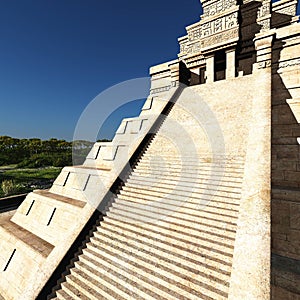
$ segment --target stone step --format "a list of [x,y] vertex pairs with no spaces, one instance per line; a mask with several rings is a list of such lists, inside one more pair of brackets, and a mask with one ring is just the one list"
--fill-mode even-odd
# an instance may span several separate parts
[[163,177],[167,176],[171,179],[179,178],[183,180],[194,178],[198,178],[204,180],[210,181],[231,182],[242,183],[243,174],[236,175],[238,174],[232,174],[227,172],[221,173],[212,172],[210,171],[200,170],[196,172],[192,172],[191,170],[175,170],[160,168],[138,168],[136,167],[134,171],[133,175],[146,177],[149,176]]
[[216,166],[203,164],[204,165],[198,165],[190,166],[178,164],[174,164],[171,162],[160,163],[158,162],[144,162],[144,160],[142,160],[137,164],[136,168],[139,169],[159,169],[159,170],[163,169],[172,170],[187,171],[192,169],[193,171],[197,173],[202,172],[210,172],[217,173],[215,174],[222,173],[220,174],[226,173],[234,175],[240,175],[240,176],[244,174],[244,169],[240,169]]
[[146,159],[142,158],[144,159],[139,160],[136,165],[140,168],[144,168],[159,169],[168,169],[176,171],[177,170],[187,170],[191,169],[196,172],[205,171],[212,171],[218,173],[222,173],[226,172],[234,174],[236,173],[240,174],[244,174],[244,163],[239,165],[219,164],[211,164],[200,162],[195,162],[191,163],[184,161],[171,161],[173,160],[166,161],[162,160],[162,161],[151,159]]
[[177,178],[181,180],[187,178],[201,178],[201,179],[209,182],[210,180],[219,181],[226,180],[228,179],[234,182],[241,183],[243,178],[243,174],[238,174],[225,171],[226,172],[217,172],[210,170],[200,170],[192,172],[190,168],[184,169],[157,168],[149,167],[151,166],[145,167],[140,167],[136,166],[133,174],[144,177],[157,175],[156,178],[168,176],[168,179],[173,179]]
[[157,233],[153,231],[148,235],[145,229],[126,224],[120,222],[110,223],[105,227],[101,226],[94,234],[95,238],[97,238],[101,241],[104,235],[115,238],[116,235],[120,239],[126,240],[133,244],[141,245],[163,257],[180,263],[182,267],[192,271],[196,270],[200,272],[204,271],[214,276],[218,276],[220,280],[225,280],[226,276],[230,276],[231,264],[229,257],[219,259],[213,256],[214,254],[202,247],[199,248],[190,246],[185,243],[181,244],[176,242],[176,240],[169,238],[165,235]]
[[[193,214],[189,214],[188,211],[185,213],[181,212],[180,208],[184,205],[184,200],[182,200],[182,206],[172,207],[173,206],[161,208],[159,201],[147,201],[143,204],[136,201],[129,202],[128,199],[123,199],[119,198],[111,205],[110,212],[117,208],[120,210],[123,210],[137,213],[137,214],[156,219],[166,218],[166,217],[174,222],[177,222],[185,226],[193,225],[193,222],[201,221],[201,217],[216,218],[222,218],[222,221],[232,222],[230,223],[236,224],[238,212],[234,211],[226,211],[213,207],[205,206],[201,206],[201,203],[199,203],[199,208],[194,210]],[[168,201],[167,197],[161,198],[161,202],[164,203]],[[146,194],[143,200],[149,200]],[[127,201],[125,205],[124,201]]]
[[162,199],[166,199],[165,203],[170,203],[175,204],[182,206],[185,202],[187,205],[187,207],[195,208],[204,208],[204,206],[211,206],[223,208],[226,210],[234,211],[238,212],[241,195],[232,195],[229,193],[225,194],[217,191],[212,190],[194,191],[188,189],[184,190],[178,190],[176,186],[174,189],[139,186],[131,186],[130,184],[126,184],[119,193],[118,198],[122,199],[124,196],[136,198],[141,198],[145,200],[154,201],[158,201],[162,202]]
[[[107,281],[103,274],[96,280],[90,274],[88,271],[89,266],[84,266],[82,262],[75,262],[75,268],[71,268],[71,274],[81,282],[84,284],[84,288],[85,292],[90,298],[97,299],[107,299],[114,300],[112,299],[127,300],[127,295],[122,295],[122,293],[117,293],[115,286],[111,284],[110,280]],[[98,271],[94,268],[92,273]]]
[[48,198],[71,205],[76,206],[82,208],[86,205],[86,202],[72,198],[49,192],[48,190],[36,190],[32,193],[34,194]]
[[222,264],[227,265],[227,262],[231,260],[233,255],[233,249],[229,247],[225,247],[216,240],[215,244],[212,245],[208,243],[207,244],[202,240],[195,238],[191,241],[190,235],[181,230],[178,226],[167,224],[164,226],[157,224],[143,223],[139,222],[134,219],[129,220],[120,214],[115,216],[115,218],[105,217],[107,223],[103,223],[102,226],[109,229],[107,226],[111,226],[116,223],[115,227],[119,227],[125,231],[128,230],[136,232],[136,235],[142,234],[148,241],[157,240],[161,246],[171,247],[179,248],[185,251],[188,246],[188,250],[195,249],[197,250],[193,253],[196,255],[195,260],[199,260],[202,261],[204,257],[208,257],[210,259]]
[[[207,220],[200,220],[195,224],[196,225],[195,227],[187,225],[183,228],[183,232],[186,232],[187,229],[189,233],[197,232],[196,233],[196,234],[200,231],[208,234],[213,235],[218,238],[222,238],[226,237],[229,239],[233,239],[235,238],[236,230],[236,225],[233,225],[219,222],[214,224],[209,224],[214,222],[207,222]],[[166,222],[166,218],[162,218],[160,219],[159,220],[159,225],[168,228],[173,228],[174,226],[178,227],[178,223],[169,219]],[[150,225],[151,223],[156,224],[158,223],[158,218],[154,219],[152,219],[152,221],[146,223]],[[134,222],[136,223],[140,223],[144,220],[138,220]],[[179,230],[179,228],[176,229]]]
[[10,220],[11,216],[7,216],[7,218],[3,218],[1,223],[1,227],[11,239],[16,239],[18,240],[17,244],[26,245],[26,247],[30,247],[32,250],[36,251],[37,255],[40,255],[47,259],[48,256],[54,248],[54,246],[45,240],[34,234],[26,229],[22,227]]
[[[124,188],[117,197],[120,199],[132,199],[132,201],[147,201],[157,203],[162,203],[162,202],[166,205],[170,204],[172,205],[189,208],[193,210],[205,209],[206,206],[210,207],[216,207],[223,208],[229,211],[238,211],[240,204],[239,205],[240,199],[233,199],[229,197],[225,197],[221,195],[205,194],[194,194],[187,192],[187,196],[179,195],[177,194],[177,190],[172,190],[168,193],[164,192],[158,192],[153,190],[141,189],[143,188],[138,189],[134,192],[128,188]],[[163,200],[166,199],[166,201]]]
[[193,189],[196,191],[200,192],[204,190],[226,192],[230,192],[233,194],[240,194],[242,184],[241,182],[237,183],[231,183],[235,186],[228,187],[224,185],[224,181],[220,180],[212,180],[212,182],[208,176],[206,179],[192,178],[187,178],[183,182],[179,176],[174,178],[170,175],[165,174],[164,176],[157,177],[141,175],[139,179],[137,179],[137,175],[133,176],[129,176],[126,182],[129,186],[134,185],[134,186],[139,185],[137,186],[145,187],[149,186],[151,187],[155,186],[170,189],[174,189],[175,186],[179,190],[185,190],[189,189],[189,190]]
[[187,231],[194,229],[198,230],[203,227],[203,223],[211,226],[220,228],[224,228],[224,230],[236,230],[237,225],[236,220],[232,221],[228,221],[220,218],[217,219],[211,215],[207,215],[203,214],[195,221],[191,221],[185,220],[181,218],[172,217],[172,215],[162,214],[159,215],[155,214],[148,214],[143,211],[143,214],[139,213],[135,214],[130,210],[126,209],[124,211],[122,210],[111,207],[109,211],[107,211],[107,216],[115,217],[114,216],[115,213],[118,217],[124,217],[125,219],[129,217],[136,223],[159,224],[163,226],[171,227],[178,226],[178,223],[182,223],[182,230]]
[[[222,180],[212,180],[212,181],[208,178],[192,178],[188,180],[187,179],[181,180],[180,176],[175,178],[170,176],[150,176],[150,174],[145,176],[141,175],[142,176],[137,176],[133,173],[127,181],[127,183],[132,183],[142,185],[151,185],[163,184],[167,186],[174,186],[174,185],[182,187],[194,187],[195,183],[210,186],[216,188],[226,189],[227,188],[233,190],[239,190],[241,187],[241,182],[231,182],[227,183]],[[180,180],[175,180],[178,178]]]
[[75,299],[73,298],[62,289],[61,289],[57,291],[56,292],[56,298],[53,299],[57,300],[55,299],[66,300],[71,300]]
[[[222,238],[218,237],[217,242],[215,236],[199,231],[194,230],[191,232],[183,225],[178,222],[174,224],[169,224],[163,228],[160,227],[160,231],[169,234],[173,234],[173,239],[178,239],[185,240],[187,243],[192,242],[197,245],[202,245],[208,248],[215,249],[228,254],[231,254],[233,250],[232,240],[226,237]],[[158,220],[158,224],[164,223],[162,221]],[[124,215],[123,211],[119,213]],[[165,220],[164,222],[165,223],[169,223]],[[127,217],[130,214],[126,214]]]
[[[79,294],[79,299],[89,300],[108,299],[112,300],[115,298],[113,298],[108,294],[103,292],[103,296],[92,289],[87,285],[88,282],[82,278],[77,278],[79,277],[72,275],[74,274],[71,274],[66,277],[66,282],[70,284],[73,288],[74,289],[73,293],[74,295],[76,290],[77,294],[77,297]],[[76,268],[73,268],[72,271],[75,272]]]
[[221,272],[215,268],[207,265],[203,265],[199,262],[197,266],[193,268],[190,264],[190,260],[187,259],[181,256],[180,259],[172,253],[177,250],[174,247],[172,252],[166,253],[163,248],[154,247],[150,244],[145,243],[142,241],[132,237],[129,235],[122,234],[115,231],[104,228],[100,228],[99,231],[95,232],[95,235],[92,239],[94,243],[100,243],[104,242],[109,243],[116,243],[119,248],[125,247],[134,253],[137,252],[143,256],[144,255],[150,259],[154,258],[163,264],[172,268],[178,272],[186,276],[197,277],[202,281],[209,282],[214,285],[220,285],[220,289],[222,290],[224,285],[228,287],[228,281],[230,277],[230,273],[226,272]]
[[[154,213],[150,212],[140,211],[137,209],[132,209],[125,206],[120,206],[116,208],[112,208],[107,214],[107,216],[114,216],[115,213],[119,217],[125,217],[129,218],[133,220],[137,223],[144,223],[156,225],[158,224],[171,230],[175,230],[177,228],[178,233],[181,232],[187,236],[191,237],[190,231],[194,230],[194,232],[201,229],[203,220],[201,218],[199,221],[195,220],[186,220],[175,214],[171,215],[161,215],[163,214],[158,215]],[[228,226],[230,229],[233,228],[227,225],[237,225],[232,223],[227,223],[222,220],[217,224],[227,230]]]
[[[99,232],[95,232],[95,237],[101,242],[105,236],[107,240],[113,238],[120,241],[128,243],[133,247],[136,247],[161,259],[162,260],[166,260],[192,273],[199,274],[204,277],[209,275],[210,276],[216,278],[220,281],[226,281],[230,276],[230,271],[231,265],[228,263],[225,264],[219,261],[214,260],[207,256],[205,256],[200,252],[192,251],[188,249],[188,245],[184,248],[174,244],[167,243],[161,239],[148,237],[141,233],[137,233],[133,230],[119,226],[112,226],[112,228],[102,228]],[[136,237],[130,237],[130,233],[134,233]]]
[[170,294],[177,297],[179,299],[196,299],[201,295],[209,297],[211,299],[215,299],[215,297],[210,297],[208,294],[206,289],[204,295],[203,291],[204,289],[197,286],[191,281],[189,281],[184,278],[179,279],[178,274],[171,270],[167,271],[165,267],[150,264],[146,258],[141,259],[137,256],[133,256],[127,252],[122,251],[116,246],[111,246],[105,243],[94,245],[92,241],[87,246],[98,254],[119,264],[119,266],[125,267],[145,277],[147,277],[155,284],[162,286],[166,286],[170,290]]
[[79,288],[76,287],[76,282],[74,287],[74,285],[71,277],[72,277],[72,275],[68,275],[66,278],[67,281],[62,283],[61,285],[62,289],[63,290],[74,300],[79,300],[81,299],[88,300],[88,299],[85,294],[81,291],[81,288],[77,289]]
[[106,253],[103,253],[91,246],[90,248],[83,249],[83,254],[80,259],[93,268],[99,269],[101,270],[103,268],[108,270],[114,274],[119,279],[118,283],[122,285],[128,285],[130,286],[135,285],[135,287],[148,295],[145,299],[151,299],[174,300],[181,299],[179,294],[174,292],[166,286],[155,282],[146,274],[146,276],[131,266],[128,266],[119,262],[112,256],[108,257],[104,255]]
[[175,181],[173,179],[173,183],[165,183],[163,178],[156,181],[148,181],[147,178],[142,178],[146,180],[138,180],[128,179],[126,186],[129,187],[145,187],[145,188],[149,187],[154,188],[154,187],[164,189],[175,189],[183,192],[188,191],[200,192],[204,190],[211,190],[215,191],[219,193],[226,193],[224,194],[230,193],[234,196],[235,194],[240,196],[241,192],[241,188],[239,184],[234,187],[224,187],[220,185],[212,185],[208,182],[200,182],[196,180],[192,180],[187,184],[183,184],[179,181],[181,180]]
[[122,299],[134,298],[135,299],[145,299],[141,296],[149,296],[142,291],[136,288],[136,283],[130,281],[130,279],[119,274],[110,268],[108,268],[103,265],[95,264],[96,262],[92,260],[89,256],[84,255],[80,256],[80,261],[75,262],[75,265],[78,270],[80,270],[86,274],[95,287],[97,289],[105,287],[109,287],[111,291],[110,290],[110,295],[114,294],[115,299],[122,297]]
[[174,201],[166,197],[158,201],[149,201],[142,197],[135,197],[129,196],[119,195],[115,202],[112,203],[112,207],[117,207],[119,205],[127,206],[130,208],[137,208],[137,209],[150,211],[155,213],[158,215],[162,213],[166,215],[171,215],[173,216],[178,215],[181,219],[188,220],[195,218],[198,222],[199,216],[200,211],[206,211],[211,213],[220,214],[237,218],[238,214],[238,210],[232,210],[221,207],[216,206],[212,201],[207,203],[204,205],[196,205],[192,208],[184,206],[187,204],[183,201]]
[[[73,166],[73,167],[75,170],[78,169],[86,170],[101,171],[107,171],[107,172],[111,171],[111,168],[109,167],[97,167],[96,164],[94,166],[90,166],[84,165]],[[109,176],[109,174],[106,175]]]
[[218,163],[220,162],[212,163],[206,162],[200,159],[191,159],[181,158],[183,159],[177,158],[170,158],[164,159],[166,158],[157,157],[146,154],[143,157],[138,160],[138,163],[146,164],[161,165],[173,165],[191,167],[196,167],[200,168],[203,167],[207,167],[215,169],[231,169],[239,171],[243,171],[244,169],[244,164],[243,162],[239,163],[230,163],[224,162]]
[[[149,210],[155,211],[158,209],[166,210],[169,215],[168,211],[175,212],[181,212],[186,214],[189,216],[199,217],[199,212],[204,211],[214,214],[228,216],[235,218],[237,217],[239,211],[237,206],[232,207],[230,204],[214,200],[195,199],[189,198],[183,199],[172,194],[168,195],[163,195],[154,197],[150,195],[137,193],[136,194],[123,192],[125,193],[120,194],[117,199],[115,199],[114,203],[122,203],[125,201],[130,202],[129,205],[133,203],[139,207],[146,205]],[[148,206],[151,205],[151,208]]]
[[231,164],[237,164],[245,162],[245,158],[241,156],[233,157],[222,157],[210,158],[210,159],[197,155],[197,157],[194,156],[196,155],[190,156],[172,155],[165,153],[164,154],[161,150],[159,151],[158,152],[154,143],[153,145],[148,151],[143,154],[141,158],[152,157],[159,158],[157,159],[175,160],[200,161],[207,163],[223,163],[225,162]]
[[207,276],[203,278],[194,273],[192,274],[179,267],[175,264],[171,264],[165,260],[161,262],[161,259],[135,248],[129,246],[125,242],[118,243],[118,240],[103,239],[101,240],[93,238],[91,240],[91,244],[98,249],[106,249],[107,251],[116,255],[123,260],[124,258],[128,261],[133,262],[159,274],[171,279],[184,285],[189,289],[193,289],[195,292],[199,292],[214,298],[220,295],[227,296],[228,282],[224,282],[217,279],[215,280],[210,280]]
[[189,186],[191,183],[198,182],[202,184],[210,185],[216,187],[220,186],[225,187],[242,187],[242,179],[232,180],[229,178],[226,179],[218,177],[213,177],[209,176],[203,177],[192,176],[186,177],[180,175],[182,174],[173,175],[175,174],[168,174],[148,173],[140,173],[135,170],[132,174],[131,173],[126,181],[144,182],[144,181],[157,183],[162,182],[166,183],[175,184],[179,183],[184,186],[185,185]]

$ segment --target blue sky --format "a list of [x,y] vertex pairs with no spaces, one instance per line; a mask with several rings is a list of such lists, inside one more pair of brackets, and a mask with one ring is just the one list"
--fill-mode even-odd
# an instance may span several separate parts
[[[56,137],[71,140],[76,123],[82,111],[95,96],[107,88],[125,80],[147,76],[150,66],[176,58],[178,50],[177,38],[185,33],[184,27],[198,20],[200,13],[200,5],[198,0],[173,1],[169,0],[136,1],[70,0],[11,0],[1,2],[0,20],[0,135],[8,135],[21,138],[37,137],[44,138]],[[135,104],[126,109],[129,115],[137,114],[139,107]]]
[[[201,11],[199,0],[171,0],[133,1],[73,0],[11,0],[1,2],[0,20],[0,135],[8,135],[20,138],[38,137],[45,139],[53,137],[71,140],[78,119],[84,109],[94,97],[104,90],[120,82],[135,78],[148,76],[149,67],[156,64],[176,58],[179,50],[177,38],[185,34],[185,26],[198,21]],[[120,117],[124,115],[132,116],[138,113],[142,101],[131,104],[114,115]],[[108,138],[110,127],[106,125],[106,134]]]

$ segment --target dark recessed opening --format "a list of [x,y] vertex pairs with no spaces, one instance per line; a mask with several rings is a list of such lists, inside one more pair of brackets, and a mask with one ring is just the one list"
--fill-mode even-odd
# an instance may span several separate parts
[[215,77],[214,80],[217,81],[226,79],[226,54],[224,50],[220,50],[215,53],[214,66],[215,73],[214,76]]
[[54,208],[49,220],[47,224],[47,226],[49,226],[52,220],[56,210],[56,208]]
[[14,255],[16,251],[16,249],[14,249],[5,267],[3,271],[6,271]]
[[195,85],[204,84],[206,81],[205,73],[206,71],[206,67],[201,67],[195,72],[191,72],[190,84],[191,86]]
[[191,86],[200,84],[200,77],[197,73],[191,72],[190,84]]
[[202,84],[206,83],[206,67],[201,67],[200,70],[200,76],[199,74],[200,78],[200,84]]
[[26,216],[28,216],[35,202],[35,200],[33,200],[26,214]]
[[64,182],[63,186],[65,186],[69,178],[70,174],[70,173],[69,171]]

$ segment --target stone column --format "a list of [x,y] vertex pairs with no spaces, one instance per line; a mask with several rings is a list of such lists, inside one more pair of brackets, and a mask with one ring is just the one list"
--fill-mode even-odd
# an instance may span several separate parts
[[272,61],[272,46],[274,33],[272,30],[270,33],[266,34],[258,34],[254,40],[257,53],[257,62],[254,66],[254,73],[258,71],[261,73],[261,71],[266,74],[271,74],[271,69],[270,69]]
[[273,34],[269,32],[264,35],[257,36],[255,40],[255,45],[257,52],[257,62],[254,67],[253,75],[249,80],[249,84],[253,84],[253,94],[251,116],[251,127],[247,141],[247,151],[245,159],[244,183],[240,206],[240,212],[233,259],[233,267],[228,300],[245,299],[251,299],[270,300],[270,265],[271,249],[270,245],[271,231],[271,125],[271,80],[272,76],[271,71],[272,49]]
[[214,77],[215,73],[214,66],[214,54],[210,55],[211,56],[206,57],[206,81],[207,83],[211,83],[214,82]]
[[171,73],[171,79],[172,83],[177,82],[181,81],[180,80],[180,63],[178,62],[174,62],[169,65],[169,66]]
[[230,49],[226,51],[226,79],[236,78],[236,58],[235,47],[234,49]]

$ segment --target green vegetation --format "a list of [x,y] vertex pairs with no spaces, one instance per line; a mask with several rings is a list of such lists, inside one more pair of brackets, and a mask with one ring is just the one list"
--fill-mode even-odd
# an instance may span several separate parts
[[29,192],[35,189],[50,187],[54,180],[58,175],[64,166],[83,163],[93,144],[92,142],[82,141],[68,142],[64,140],[53,139],[47,140],[35,139],[18,139],[7,136],[0,136],[0,197],[10,195]]
[[20,167],[27,167],[32,168],[50,166],[61,166],[71,164],[72,160],[72,143],[67,142],[64,140],[51,139],[49,140],[43,141],[39,139],[19,139],[13,138],[6,136],[0,136],[0,165],[16,164]]
[[35,138],[29,139],[18,139],[7,136],[0,136],[0,166],[5,166],[14,164],[21,168],[34,168],[50,166],[61,167],[68,165],[72,165],[72,151],[78,164],[83,163],[85,158],[93,144],[92,142],[84,141],[80,141],[68,142],[64,140],[53,139],[47,140],[43,140]]
[[43,179],[52,179],[57,177],[61,170],[61,168],[55,167],[46,167],[48,168],[34,169],[11,169],[4,172],[2,176],[6,177],[7,178],[14,178],[14,180],[18,182],[26,180],[38,179],[42,180]]
[[0,180],[1,184],[0,189],[0,197],[30,192],[34,189],[40,189],[49,188],[55,179],[59,174],[62,168],[60,167],[49,167],[33,169],[27,169],[6,167],[5,169],[4,167],[0,169]]
[[7,196],[14,193],[15,191],[15,186],[12,180],[6,180],[2,181],[1,187],[4,195],[5,196]]

